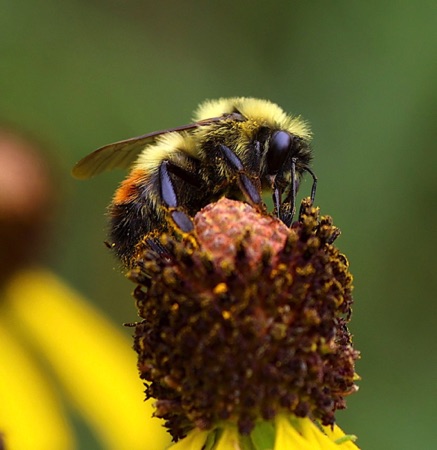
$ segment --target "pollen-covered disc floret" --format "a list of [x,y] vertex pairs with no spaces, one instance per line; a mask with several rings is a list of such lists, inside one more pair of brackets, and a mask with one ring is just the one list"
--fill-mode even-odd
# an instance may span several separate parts
[[226,421],[236,424],[241,434],[250,433],[258,420],[270,420],[280,413],[290,413],[300,417],[310,417],[326,425],[333,423],[336,409],[345,408],[344,397],[354,391],[354,363],[358,356],[351,344],[351,337],[346,326],[351,314],[352,277],[349,272],[347,259],[332,244],[339,233],[329,217],[319,217],[319,212],[307,200],[302,203],[300,218],[290,229],[277,219],[259,213],[245,203],[224,199],[199,211],[194,220],[195,232],[187,239],[177,240],[168,236],[160,236],[161,243],[168,251],[160,254],[145,250],[128,276],[139,285],[134,293],[142,322],[135,325],[135,349],[138,353],[140,376],[148,382],[145,396],[157,399],[157,416],[163,418],[174,439],[179,439],[193,428],[208,429]]

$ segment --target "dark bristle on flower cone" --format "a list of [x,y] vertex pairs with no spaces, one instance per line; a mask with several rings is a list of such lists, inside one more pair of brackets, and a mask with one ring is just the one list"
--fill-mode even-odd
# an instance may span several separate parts
[[289,228],[272,216],[259,213],[249,205],[238,201],[223,199],[200,210],[194,219],[194,232],[188,236],[161,235],[158,240],[167,251],[160,254],[146,249],[140,252],[128,277],[138,285],[134,293],[141,320],[135,327],[135,345],[140,375],[146,382],[146,397],[156,399],[156,416],[163,419],[174,440],[182,438],[192,428],[209,429],[224,421],[235,423],[241,434],[249,434],[258,420],[268,420],[283,412],[314,419],[326,425],[333,424],[335,411],[345,407],[345,397],[356,390],[354,365],[359,353],[353,347],[347,326],[351,313],[352,276],[349,272],[347,259],[332,243],[339,234],[330,217],[322,216],[307,198],[303,201],[299,219]]

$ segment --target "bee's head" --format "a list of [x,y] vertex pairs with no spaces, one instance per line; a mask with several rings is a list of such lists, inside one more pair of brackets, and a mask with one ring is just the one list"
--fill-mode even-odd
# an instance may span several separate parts
[[267,174],[271,176],[276,175],[282,169],[289,166],[293,157],[295,159],[297,167],[302,167],[303,170],[309,163],[311,159],[311,155],[308,146],[300,137],[283,130],[278,130],[273,132],[269,141],[266,156],[266,160]]

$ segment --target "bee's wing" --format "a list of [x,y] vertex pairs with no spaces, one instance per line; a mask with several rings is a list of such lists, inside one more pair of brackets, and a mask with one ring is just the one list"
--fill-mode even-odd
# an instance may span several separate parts
[[82,179],[86,179],[103,172],[111,170],[115,168],[128,168],[137,158],[146,145],[152,143],[157,137],[166,133],[188,131],[198,127],[220,121],[233,115],[226,116],[208,119],[185,125],[171,129],[158,131],[106,145],[96,150],[79,161],[73,168],[72,173],[75,178]]

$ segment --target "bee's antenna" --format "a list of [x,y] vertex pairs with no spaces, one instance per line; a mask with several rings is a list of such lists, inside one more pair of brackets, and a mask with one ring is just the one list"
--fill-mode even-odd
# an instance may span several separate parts
[[291,189],[291,201],[292,209],[291,218],[293,218],[295,213],[296,205],[295,206],[296,198],[296,158],[292,157],[291,160],[292,165],[291,166],[291,180],[292,184]]
[[314,203],[316,193],[317,181],[318,181],[317,177],[313,171],[308,167],[304,167],[304,170],[308,172],[312,177],[313,178],[313,182],[311,190],[311,203]]

